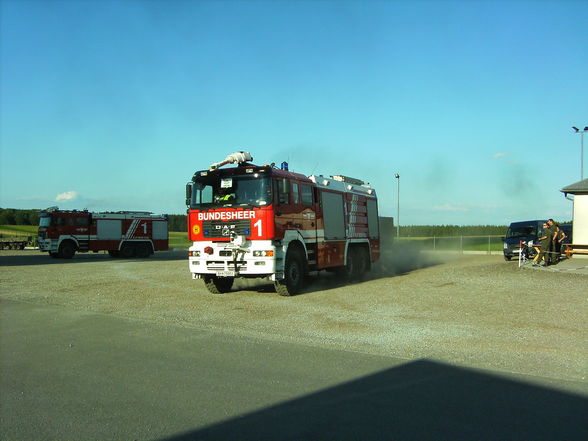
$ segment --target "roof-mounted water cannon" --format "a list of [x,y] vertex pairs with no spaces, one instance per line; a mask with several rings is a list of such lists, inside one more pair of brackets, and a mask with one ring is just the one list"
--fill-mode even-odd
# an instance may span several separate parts
[[210,166],[209,171],[215,170],[227,164],[232,164],[236,163],[236,164],[240,165],[246,162],[252,161],[253,159],[249,152],[239,151],[241,152],[235,152],[228,155],[222,162],[214,163]]

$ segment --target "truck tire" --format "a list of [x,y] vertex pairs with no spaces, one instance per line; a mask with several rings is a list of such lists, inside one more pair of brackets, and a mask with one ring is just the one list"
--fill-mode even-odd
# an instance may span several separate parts
[[357,279],[359,272],[359,264],[360,264],[359,260],[360,256],[355,247],[349,246],[347,253],[347,262],[344,268],[344,275],[346,279],[351,281]]
[[355,248],[356,258],[356,272],[355,279],[362,279],[365,274],[370,268],[370,262],[368,250],[363,246]]
[[114,258],[118,258],[120,255],[119,251],[117,250],[108,250],[108,253],[110,257]]
[[142,258],[148,258],[152,253],[151,245],[147,242],[140,242],[135,245],[135,253],[137,257]]
[[58,252],[59,256],[65,259],[71,259],[74,257],[76,250],[75,244],[71,241],[67,240],[67,241],[62,242],[60,246],[59,245],[59,250]]
[[120,250],[120,256],[123,258],[131,258],[135,256],[135,246],[132,244],[127,242],[122,245],[122,246]]
[[60,256],[58,252],[53,252],[49,251],[49,253],[50,257],[55,258],[59,258]]
[[300,292],[304,284],[305,274],[305,264],[303,256],[301,252],[298,248],[292,248],[287,251],[284,269],[284,279],[275,282],[275,289],[278,294],[282,296],[291,296]]
[[226,277],[209,276],[205,276],[203,280],[208,291],[214,294],[220,294],[229,292],[231,289],[234,281],[234,277]]

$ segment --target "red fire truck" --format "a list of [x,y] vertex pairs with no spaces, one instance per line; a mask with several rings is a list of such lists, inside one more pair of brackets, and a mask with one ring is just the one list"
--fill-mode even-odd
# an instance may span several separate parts
[[168,220],[166,216],[160,215],[154,215],[148,212],[129,212],[131,211],[93,213],[86,210],[80,211],[74,210],[70,211],[60,210],[55,206],[40,212],[38,236],[39,249],[49,253],[52,257],[70,259],[78,252],[95,252],[106,250],[113,257],[148,257],[156,251],[168,250]]
[[[343,176],[307,176],[289,171],[287,162],[278,169],[273,164],[260,166],[250,163],[253,159],[247,151],[230,154],[223,162],[214,164],[207,170],[197,171],[187,185],[186,200],[188,207],[188,235],[193,244],[189,249],[189,266],[193,279],[203,279],[208,290],[214,293],[224,293],[230,290],[236,277],[264,277],[274,281],[276,291],[282,295],[292,295],[301,290],[308,272],[324,270],[339,272],[352,279],[360,277],[380,255],[380,247],[377,200],[375,190],[361,180]],[[238,166],[221,169],[223,165],[232,163]]]

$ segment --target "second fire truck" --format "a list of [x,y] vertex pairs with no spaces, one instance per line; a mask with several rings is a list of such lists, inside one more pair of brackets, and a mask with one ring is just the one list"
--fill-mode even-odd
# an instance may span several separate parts
[[93,213],[86,210],[60,210],[55,206],[40,212],[38,236],[39,250],[48,252],[52,257],[70,259],[78,252],[90,252],[107,251],[113,257],[148,257],[156,251],[168,250],[168,220],[166,216],[152,214],[148,212],[129,212],[131,211]]
[[[208,290],[214,293],[230,292],[235,278],[265,277],[273,281],[277,292],[282,295],[293,295],[300,291],[309,272],[323,270],[336,271],[352,279],[360,277],[380,255],[378,212],[376,193],[372,187],[360,180],[340,175],[328,177],[312,175],[307,176],[289,171],[286,162],[279,169],[272,165],[254,165],[248,151],[230,154],[224,161],[210,165],[209,169],[197,171],[187,185],[188,235],[193,244],[189,249],[189,266],[193,279],[203,279]],[[236,164],[236,167],[220,168],[227,164]]]

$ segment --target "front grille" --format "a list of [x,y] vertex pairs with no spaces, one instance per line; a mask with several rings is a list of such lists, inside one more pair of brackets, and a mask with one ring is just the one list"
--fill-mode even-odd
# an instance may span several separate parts
[[236,220],[232,221],[203,221],[203,233],[205,238],[229,238],[232,234],[249,236],[251,231],[250,220]]
[[206,266],[208,270],[218,271],[223,270],[234,270],[236,265],[237,270],[242,271],[247,270],[247,261],[207,261]]

